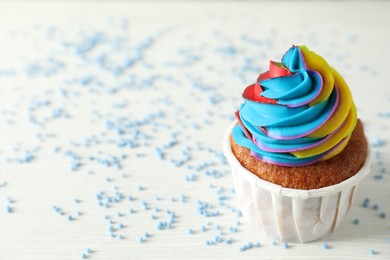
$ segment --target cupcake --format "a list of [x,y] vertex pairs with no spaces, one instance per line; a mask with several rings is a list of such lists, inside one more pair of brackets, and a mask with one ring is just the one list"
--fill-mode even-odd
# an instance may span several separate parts
[[237,119],[228,130],[224,138],[224,153],[232,169],[234,183],[244,217],[266,236],[285,242],[306,242],[318,239],[336,230],[350,209],[357,184],[367,175],[370,169],[370,152],[362,123],[358,118],[350,90],[342,76],[321,57],[304,46],[292,46],[283,56],[280,62],[271,61],[268,71],[260,74],[256,82],[245,89],[243,93],[244,102],[235,114]]

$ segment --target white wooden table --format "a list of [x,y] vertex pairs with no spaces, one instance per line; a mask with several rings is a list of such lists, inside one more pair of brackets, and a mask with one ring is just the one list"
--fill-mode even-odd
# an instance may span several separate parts
[[[390,97],[388,73],[390,56],[389,47],[390,3],[386,2],[258,2],[199,2],[149,2],[56,2],[0,2],[0,259],[201,259],[390,259],[390,178],[389,157]],[[259,72],[264,71],[270,59],[277,60],[292,44],[305,44],[325,58],[344,75],[352,90],[359,114],[363,120],[377,156],[372,173],[360,186],[350,213],[341,228],[333,235],[308,244],[293,244],[287,249],[267,238],[261,237],[241,216],[233,194],[229,166],[222,164],[221,143],[224,132],[233,118],[233,113],[242,101],[241,94],[244,88],[255,80]],[[241,246],[260,241],[261,247],[240,251]],[[370,199],[367,209],[362,206],[365,197]],[[322,248],[326,242],[330,249]]]

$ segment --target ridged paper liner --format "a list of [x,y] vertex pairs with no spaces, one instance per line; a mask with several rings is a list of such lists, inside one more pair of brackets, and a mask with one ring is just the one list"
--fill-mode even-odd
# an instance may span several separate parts
[[233,181],[243,216],[266,236],[281,241],[299,243],[309,242],[320,238],[335,231],[339,226],[351,207],[357,184],[370,172],[371,158],[371,150],[369,145],[367,158],[362,168],[355,175],[344,181],[335,185],[324,187],[319,189],[305,190],[286,188],[281,186],[261,179],[249,171],[241,165],[232,152],[230,142],[231,130],[237,123],[233,123],[226,133],[223,142],[224,153],[232,169]]

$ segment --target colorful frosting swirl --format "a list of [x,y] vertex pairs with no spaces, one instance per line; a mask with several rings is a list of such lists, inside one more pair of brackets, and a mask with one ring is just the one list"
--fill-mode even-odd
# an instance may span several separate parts
[[340,153],[347,144],[357,121],[356,111],[349,88],[344,80],[336,70],[329,66],[323,58],[310,50],[305,46],[293,46],[283,55],[281,63],[271,61],[269,71],[261,74],[255,83],[247,87],[242,95],[245,101],[236,113],[239,124],[233,128],[232,134],[236,143],[250,149],[253,156],[262,161],[278,165],[291,167],[308,165],[321,160],[326,160]]

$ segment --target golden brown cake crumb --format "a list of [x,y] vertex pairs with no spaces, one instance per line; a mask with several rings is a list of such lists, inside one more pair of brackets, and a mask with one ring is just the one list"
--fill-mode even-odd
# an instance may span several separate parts
[[232,137],[230,138],[232,151],[235,156],[241,164],[244,167],[256,175],[260,178],[287,188],[303,189],[304,190],[321,188],[339,183],[349,178],[357,173],[363,165],[367,156],[368,145],[365,136],[362,122],[358,119],[357,124],[347,145],[341,153],[325,161],[320,161],[308,166],[298,167],[285,167],[263,162],[250,155],[250,150],[235,143]]

